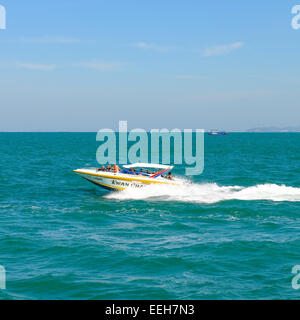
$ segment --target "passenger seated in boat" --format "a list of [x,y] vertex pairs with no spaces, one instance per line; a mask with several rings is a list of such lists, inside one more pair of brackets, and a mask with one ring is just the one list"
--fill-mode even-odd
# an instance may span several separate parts
[[118,173],[120,169],[115,163],[112,168],[112,172],[117,173]]
[[131,168],[130,170],[130,174],[135,175],[137,175],[137,172],[136,174],[135,169]]
[[110,164],[108,164],[106,170],[107,171],[111,171],[112,168]]
[[141,169],[140,168],[139,175],[143,175],[143,170]]
[[170,171],[168,174],[168,177],[167,178],[171,180],[173,180],[173,177]]

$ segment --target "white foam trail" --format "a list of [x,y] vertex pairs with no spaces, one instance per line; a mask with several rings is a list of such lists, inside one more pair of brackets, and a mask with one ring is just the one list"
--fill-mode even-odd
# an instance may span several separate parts
[[171,201],[205,203],[209,204],[229,200],[245,200],[243,201],[258,200],[285,201],[296,202],[300,201],[300,188],[290,187],[285,185],[267,184],[256,185],[251,187],[233,186],[220,186],[215,183],[206,183],[200,184],[186,182],[180,186],[150,185],[140,189],[129,189],[115,193],[111,193],[105,196],[106,198],[120,200],[150,200]]

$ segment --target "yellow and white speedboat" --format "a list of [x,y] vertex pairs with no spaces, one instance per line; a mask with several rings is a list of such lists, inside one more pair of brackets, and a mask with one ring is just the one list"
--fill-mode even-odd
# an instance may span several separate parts
[[169,179],[165,174],[174,168],[171,166],[158,164],[138,163],[128,165],[124,165],[122,170],[118,170],[118,172],[115,172],[104,170],[97,168],[84,168],[73,170],[76,173],[85,179],[105,189],[110,190],[124,190],[128,188],[140,188],[152,184],[156,184],[175,185],[179,184],[173,179]]

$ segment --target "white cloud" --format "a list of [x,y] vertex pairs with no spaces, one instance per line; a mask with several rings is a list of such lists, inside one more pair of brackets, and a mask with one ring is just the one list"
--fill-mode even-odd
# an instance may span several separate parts
[[220,55],[227,54],[242,47],[245,44],[242,42],[238,42],[234,43],[226,45],[221,45],[209,48],[207,48],[202,52],[203,56],[215,56]]
[[150,43],[142,42],[138,42],[131,45],[131,46],[142,49],[147,50],[152,50],[160,52],[166,52],[170,50],[171,48],[172,47],[163,46]]
[[79,67],[84,67],[96,70],[103,71],[119,71],[123,68],[124,64],[124,63],[116,61],[114,62],[96,61],[88,61],[86,62],[81,62],[74,64],[74,66]]
[[26,62],[15,62],[16,66],[24,69],[35,70],[46,71],[50,71],[55,69],[59,67],[61,68],[64,67],[82,67],[96,70],[101,71],[121,71],[125,63],[119,62],[113,62],[97,61],[93,60],[93,61],[80,62],[76,63],[63,65],[49,64],[45,64]]
[[80,41],[80,39],[68,37],[60,36],[51,37],[47,36],[43,36],[45,37],[31,38],[22,38],[21,37],[20,42],[24,43],[49,44],[64,44],[79,43]]
[[46,71],[50,71],[55,69],[56,67],[56,65],[51,64],[44,64],[32,63],[20,62],[16,62],[16,65],[21,68],[33,70]]

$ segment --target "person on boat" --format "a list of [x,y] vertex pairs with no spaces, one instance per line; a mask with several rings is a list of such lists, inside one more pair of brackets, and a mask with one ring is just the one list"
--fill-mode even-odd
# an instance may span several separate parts
[[112,172],[117,173],[118,173],[120,168],[115,164],[114,164],[112,168]]
[[173,177],[170,171],[168,174],[168,179],[173,180]]
[[135,169],[131,168],[130,170],[130,174],[137,175],[137,172],[136,174]]
[[143,170],[141,169],[140,168],[139,175],[143,175]]
[[107,171],[111,171],[112,168],[110,164],[108,164],[106,170]]

